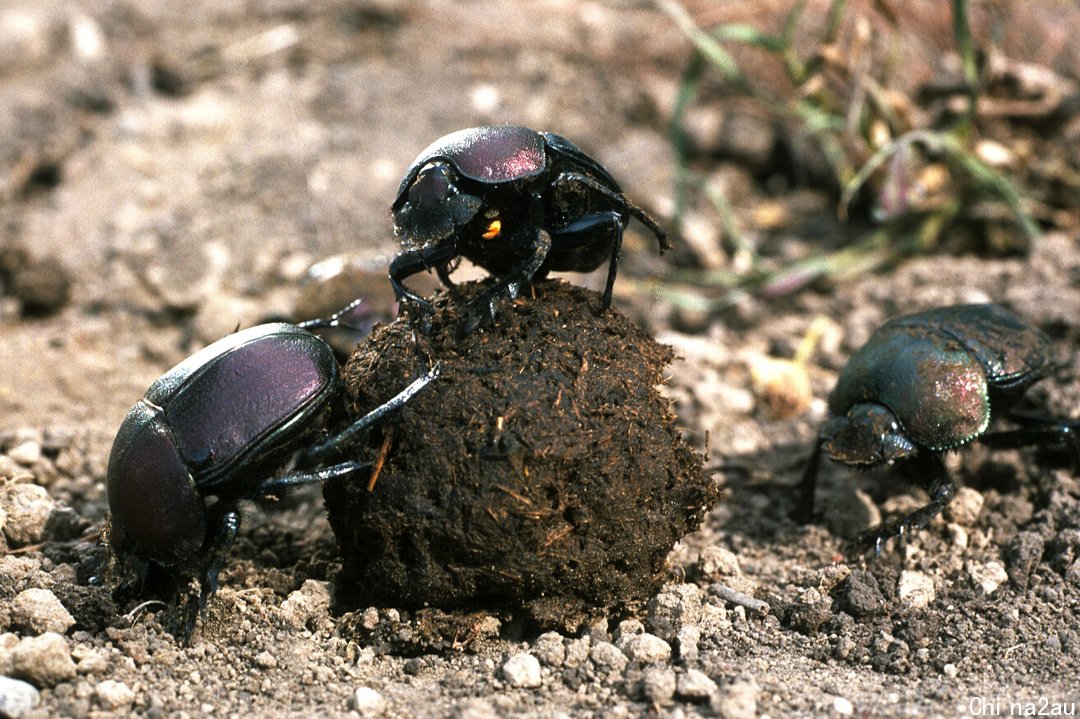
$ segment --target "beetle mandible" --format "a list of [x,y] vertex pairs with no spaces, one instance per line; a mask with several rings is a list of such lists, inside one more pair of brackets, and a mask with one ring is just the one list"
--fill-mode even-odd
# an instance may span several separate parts
[[[856,540],[856,549],[880,551],[886,540],[923,527],[949,504],[957,490],[943,463],[942,452],[976,440],[998,448],[1050,443],[1076,444],[1080,422],[1018,415],[1011,410],[1025,391],[1055,368],[1049,336],[1008,309],[991,303],[942,307],[895,318],[881,325],[845,365],[829,398],[830,419],[824,423],[802,478],[801,516],[804,521],[811,520],[821,452],[836,462],[863,467],[897,463],[903,474],[923,487],[931,497],[924,507],[872,529]],[[992,418],[1007,417],[1023,425],[1015,429],[987,432]]]
[[433,268],[445,286],[452,285],[449,276],[462,256],[496,275],[496,283],[475,300],[475,314],[467,320],[466,332],[470,331],[486,316],[494,318],[497,299],[503,294],[515,299],[524,283],[553,271],[591,272],[608,259],[608,273],[600,308],[610,307],[624,229],[632,216],[640,220],[656,237],[662,252],[671,247],[666,233],[650,215],[631,201],[606,169],[563,136],[518,126],[504,125],[468,128],[440,138],[419,154],[404,176],[392,207],[395,231],[404,249],[391,263],[390,278],[398,298],[430,314],[431,304],[402,284],[408,276]]

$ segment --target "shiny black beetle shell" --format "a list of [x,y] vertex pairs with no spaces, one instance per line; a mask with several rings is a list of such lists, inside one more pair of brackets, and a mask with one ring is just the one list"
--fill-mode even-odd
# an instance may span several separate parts
[[[547,166],[546,147],[547,142],[568,145],[579,154],[584,154],[563,137],[549,133],[541,133],[526,127],[507,125],[466,128],[439,138],[421,152],[412,163],[401,181],[392,209],[396,212],[407,198],[408,191],[422,168],[434,160],[443,159],[453,165],[460,175],[476,182],[492,185],[530,179],[543,173]],[[597,164],[595,169],[614,185],[614,180]]]
[[145,557],[163,566],[175,566],[196,554],[206,539],[208,524],[206,496],[216,496],[226,500],[242,498],[257,487],[264,464],[282,458],[311,427],[315,417],[326,410],[340,383],[337,364],[330,346],[309,332],[291,324],[273,323],[249,328],[217,341],[188,358],[155,381],[128,414],[117,433],[108,464],[107,489],[112,520]]
[[607,278],[600,309],[610,307],[625,229],[634,217],[655,235],[661,251],[671,248],[666,231],[649,214],[627,197],[607,170],[563,136],[518,126],[501,125],[469,128],[441,137],[421,152],[404,175],[393,205],[394,231],[403,249],[391,262],[389,275],[398,299],[424,316],[432,312],[432,303],[403,284],[409,276],[434,269],[445,287],[453,286],[450,276],[462,257],[492,273],[496,282],[475,301],[463,327],[466,334],[486,318],[494,319],[499,296],[515,298],[525,283],[546,277],[550,271],[592,272],[608,260]]
[[988,429],[993,404],[1007,406],[1033,383],[1045,376],[1053,364],[1049,338],[1040,330],[1004,307],[992,304],[972,304],[943,307],[895,318],[879,327],[862,348],[853,355],[841,373],[828,401],[832,416],[843,416],[856,404],[867,402],[884,405],[896,416],[906,437],[929,450],[944,450],[967,443]]

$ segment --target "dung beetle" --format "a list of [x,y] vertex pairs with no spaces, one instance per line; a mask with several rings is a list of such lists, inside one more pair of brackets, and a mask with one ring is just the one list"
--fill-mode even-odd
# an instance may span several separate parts
[[[1049,336],[1014,313],[995,304],[970,304],[943,307],[891,319],[877,329],[844,367],[828,400],[830,417],[823,426],[802,478],[801,519],[811,520],[821,452],[836,462],[862,467],[896,463],[904,475],[927,490],[929,501],[924,507],[867,531],[856,540],[853,549],[880,551],[886,540],[923,527],[947,506],[957,490],[943,462],[942,453],[976,440],[998,448],[1050,443],[1076,444],[1079,423],[1016,414],[1011,410],[1025,391],[1055,368]],[[992,418],[1007,417],[1023,425],[1011,430],[987,432]]]
[[[107,537],[115,563],[117,594],[122,594],[143,583],[151,571],[169,580],[184,581],[197,576],[201,582],[200,610],[216,587],[218,574],[240,527],[239,505],[242,500],[272,498],[296,486],[355,473],[370,465],[352,458],[331,463],[331,458],[433,381],[437,367],[414,381],[393,398],[351,423],[320,438],[333,419],[344,387],[332,348],[310,330],[336,326],[355,303],[331,317],[298,324],[267,323],[236,332],[195,353],[157,379],[126,416],[115,437],[107,468],[107,491],[110,513]],[[188,635],[194,623],[194,613],[189,615]]]
[[[390,263],[390,278],[398,298],[430,314],[431,304],[404,286],[403,279],[433,267],[445,286],[452,286],[449,276],[462,256],[494,274],[498,281],[475,301],[477,310],[494,318],[496,301],[503,293],[514,299],[525,282],[543,278],[550,271],[593,271],[608,258],[609,268],[601,308],[610,306],[624,229],[633,216],[654,233],[662,251],[670,248],[666,233],[648,213],[628,199],[608,171],[563,136],[519,126],[503,125],[464,129],[442,137],[421,152],[404,175],[392,208],[395,230],[404,250]],[[466,330],[470,331],[483,316],[470,316]]]

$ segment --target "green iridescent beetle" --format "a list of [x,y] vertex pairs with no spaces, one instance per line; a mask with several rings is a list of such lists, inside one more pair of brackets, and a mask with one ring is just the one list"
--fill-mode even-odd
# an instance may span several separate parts
[[[1080,449],[1077,437],[1080,421],[1013,416],[1010,410],[1027,389],[1057,366],[1048,335],[1011,311],[995,304],[969,304],[943,307],[891,319],[876,330],[864,346],[853,355],[841,373],[829,398],[830,417],[819,431],[818,440],[802,478],[802,520],[811,520],[821,452],[836,462],[854,466],[898,465],[906,476],[924,488],[930,496],[928,505],[868,531],[856,541],[856,548],[880,551],[886,540],[924,526],[947,506],[957,490],[945,467],[940,453],[977,440],[999,448],[1049,443],[1066,443]],[[987,433],[992,418],[1005,416],[1017,420],[1021,428]]]

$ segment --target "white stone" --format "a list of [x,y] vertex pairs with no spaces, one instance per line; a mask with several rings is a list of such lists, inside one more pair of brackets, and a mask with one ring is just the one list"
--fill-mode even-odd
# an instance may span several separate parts
[[539,660],[531,654],[523,652],[512,656],[503,664],[502,669],[503,676],[511,686],[521,688],[534,688],[540,686],[542,681],[541,669]]
[[40,588],[29,588],[18,594],[11,602],[11,619],[14,626],[23,628],[36,635],[48,632],[63,634],[75,624],[75,620],[52,591]]
[[94,691],[96,699],[104,708],[114,711],[131,705],[135,700],[135,694],[125,683],[113,680],[104,680],[97,684]]
[[385,705],[385,700],[379,692],[371,687],[361,686],[355,690],[353,697],[353,707],[357,712],[363,716],[371,716],[377,714],[382,711]]
[[27,682],[0,675],[0,716],[18,719],[28,714],[40,705],[40,694],[37,688]]
[[972,580],[981,591],[984,596],[988,596],[992,594],[1003,584],[1008,581],[1008,575],[1004,567],[998,561],[992,560],[984,564],[969,562],[966,567],[967,572]]
[[833,701],[833,708],[834,712],[842,716],[851,716],[854,712],[854,708],[851,701],[843,697],[836,697]]
[[672,652],[670,644],[659,637],[648,633],[644,633],[621,638],[615,645],[631,660],[646,664],[665,662],[669,660]]
[[936,595],[933,579],[924,573],[912,570],[903,570],[898,583],[897,595],[901,601],[914,608],[924,608],[932,602]]

